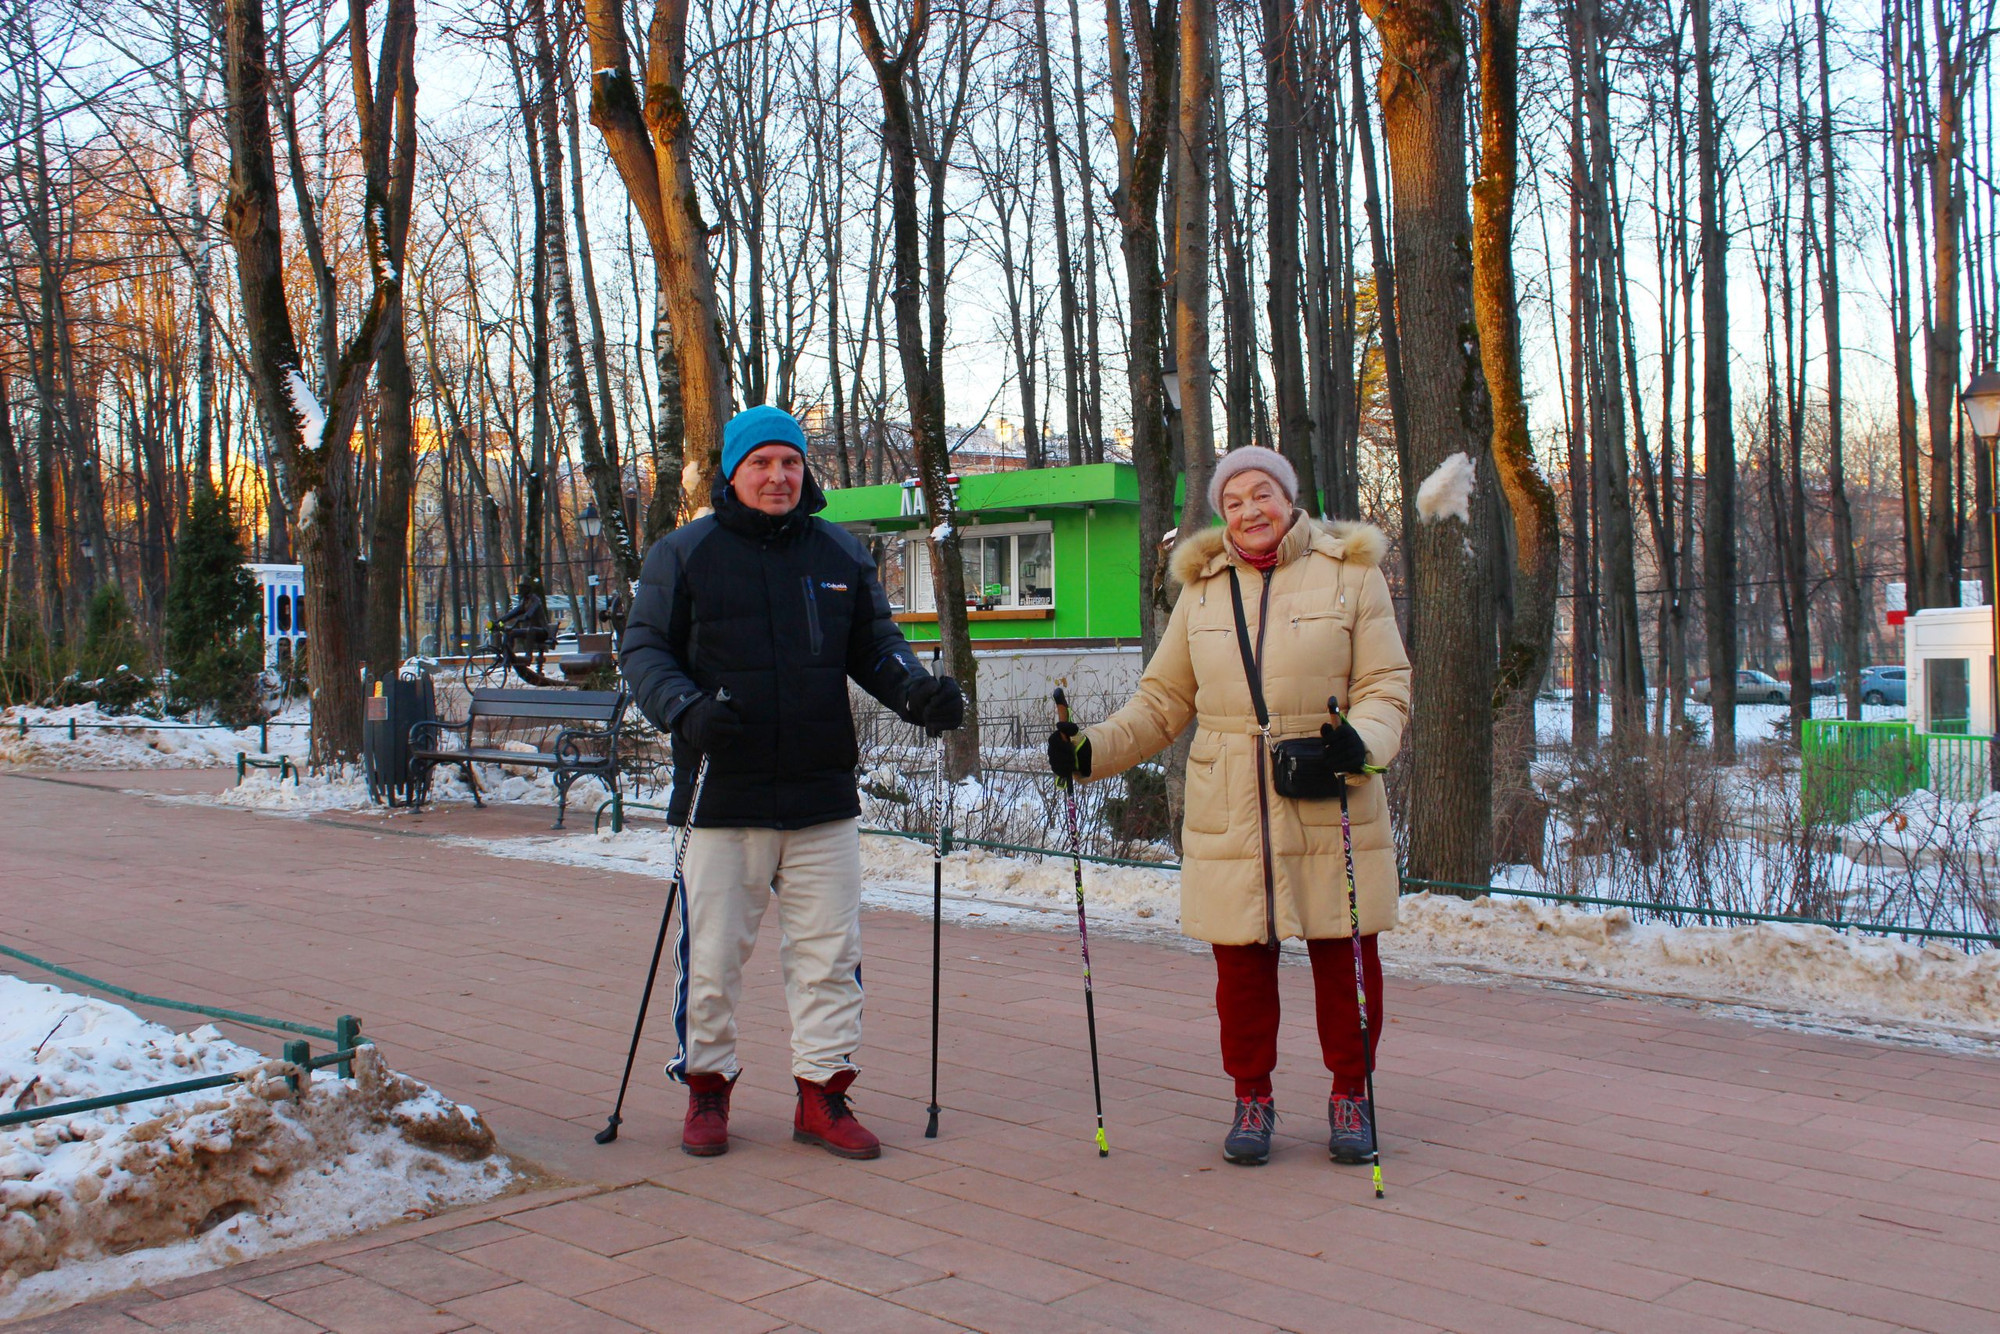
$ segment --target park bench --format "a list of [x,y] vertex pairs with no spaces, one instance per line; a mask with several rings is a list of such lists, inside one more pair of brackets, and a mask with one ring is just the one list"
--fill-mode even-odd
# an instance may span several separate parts
[[[615,796],[618,792],[618,742],[630,696],[624,692],[523,688],[474,688],[465,722],[422,721],[411,728],[410,772],[417,808],[428,800],[430,776],[439,764],[460,768],[477,806],[483,807],[472,766],[481,763],[548,769],[558,792],[557,830],[563,827],[568,790],[577,779],[593,776]],[[526,741],[529,748],[508,748]]]

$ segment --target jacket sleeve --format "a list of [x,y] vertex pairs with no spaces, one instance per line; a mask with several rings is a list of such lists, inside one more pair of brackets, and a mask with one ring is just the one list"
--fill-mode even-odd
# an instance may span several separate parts
[[684,657],[691,620],[690,596],[685,577],[684,557],[677,543],[665,538],[654,545],[643,566],[637,592],[620,644],[620,672],[631,686],[634,701],[647,718],[663,731],[669,731],[681,713],[701,698],[703,691],[692,676]]
[[893,618],[892,609],[867,550],[855,543],[856,573],[852,589],[856,604],[850,627],[847,662],[848,675],[877,700],[903,717],[908,690],[915,681],[928,675]]
[[1351,633],[1351,659],[1347,718],[1366,744],[1369,763],[1387,766],[1399,753],[1408,719],[1411,687],[1411,667],[1397,626],[1391,593],[1379,567],[1370,566],[1363,577],[1359,605]]
[[1084,730],[1082,737],[1090,742],[1091,781],[1113,776],[1164,750],[1184,731],[1195,715],[1196,682],[1185,623],[1189,596],[1185,586],[1132,699],[1110,717]]

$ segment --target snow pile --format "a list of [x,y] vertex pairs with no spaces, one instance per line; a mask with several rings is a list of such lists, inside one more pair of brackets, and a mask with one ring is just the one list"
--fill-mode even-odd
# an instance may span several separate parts
[[[279,777],[273,770],[249,773],[242,783],[213,796],[175,797],[165,799],[207,803],[278,814],[305,815],[321,812],[367,809],[377,804],[369,795],[364,773],[357,765],[336,771],[301,774],[297,782]],[[478,766],[481,800],[491,803],[555,806],[558,795],[546,770],[490,765]],[[473,797],[457,769],[441,768],[433,773],[430,798],[433,803],[470,803]],[[609,795],[591,783],[580,783],[571,789],[570,811],[588,813],[595,807],[591,797]]]
[[301,774],[295,781],[268,769],[248,773],[242,783],[211,796],[199,796],[180,799],[266,812],[303,815],[317,812],[366,809],[375,804],[368,791],[365,777],[357,765],[330,772]]
[[1470,501],[1476,478],[1476,463],[1467,453],[1457,452],[1447,457],[1420,485],[1416,499],[1416,507],[1421,521],[1431,523],[1454,517],[1465,523],[1470,524]]
[[[255,726],[233,731],[220,727],[192,727],[186,722],[128,714],[106,714],[93,703],[56,708],[25,706],[0,712],[0,766],[47,767],[70,770],[233,767],[238,753],[258,754],[261,732]],[[276,725],[268,730],[271,753],[303,758],[309,745],[306,727]],[[285,722],[303,721],[303,715],[279,715]],[[77,723],[76,739],[69,739],[67,723]],[[25,720],[31,727],[24,737],[18,725]]]
[[250,1079],[225,1087],[0,1130],[0,1321],[51,1310],[141,1282],[163,1281],[489,1197],[505,1189],[512,1175],[479,1114],[382,1065],[371,1047],[358,1055],[352,1080],[320,1070],[301,1094],[288,1087],[282,1064],[222,1038],[211,1025],[178,1035],[117,1006],[0,975],[0,1109],[22,1109],[210,1075],[255,1070]]
[[1921,945],[1808,925],[1761,923],[1736,926],[1681,926],[1636,923],[1627,909],[1589,911],[1532,900],[1482,897],[1472,901],[1426,893],[1402,898],[1398,931],[1384,938],[1384,956],[1426,962],[1464,962],[1533,976],[1586,978],[1642,991],[1688,995],[1809,1011],[1816,1016],[1917,1023],[2000,1032],[2000,951],[1971,956],[1941,942]]

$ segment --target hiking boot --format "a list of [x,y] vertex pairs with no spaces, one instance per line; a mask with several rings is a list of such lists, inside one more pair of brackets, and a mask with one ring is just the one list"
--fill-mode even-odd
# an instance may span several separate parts
[[729,1105],[734,1081],[728,1076],[716,1073],[688,1074],[686,1080],[689,1096],[682,1141],[683,1152],[693,1156],[717,1156],[727,1152]]
[[1372,1105],[1366,1096],[1335,1094],[1329,1100],[1328,1111],[1331,1130],[1329,1153],[1334,1162],[1350,1165],[1358,1164],[1368,1161],[1374,1146]]
[[880,1140],[859,1123],[849,1106],[847,1091],[856,1077],[856,1070],[841,1071],[823,1084],[796,1077],[798,1099],[793,1138],[800,1143],[817,1144],[836,1156],[851,1159],[876,1159],[880,1153]]
[[1223,1151],[1226,1161],[1240,1165],[1263,1165],[1269,1158],[1272,1132],[1276,1119],[1274,1100],[1269,1097],[1238,1097],[1236,1101],[1234,1117],[1231,1128],[1224,1141]]

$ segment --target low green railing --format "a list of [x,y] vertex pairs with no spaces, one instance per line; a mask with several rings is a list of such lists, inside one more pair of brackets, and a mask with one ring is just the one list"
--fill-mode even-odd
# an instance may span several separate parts
[[[34,723],[22,718],[0,721],[0,727],[14,732],[24,741],[31,730],[63,731],[69,741],[77,741],[79,731],[110,731],[130,734],[151,731],[196,730],[229,732],[233,734],[250,728],[232,728],[224,724],[208,724],[162,721],[104,723],[80,722],[73,718],[54,723]],[[269,729],[273,727],[311,727],[310,721],[266,719],[256,724],[259,732],[259,754],[268,754]]]
[[[0,953],[45,972],[139,1004],[272,1031],[303,1035],[284,1044],[284,1061],[304,1071],[337,1065],[342,1078],[352,1076],[352,1059],[358,1049],[373,1042],[362,1035],[360,1018],[340,1014],[329,1029],[223,1008],[150,995],[99,979],[0,943]],[[0,1115],[0,1128],[103,1108],[159,1099],[240,1082],[257,1072],[252,1070],[136,1089],[70,1102],[16,1110]],[[313,1057],[307,1038],[330,1042],[336,1050]],[[296,1088],[297,1074],[286,1076]]]

